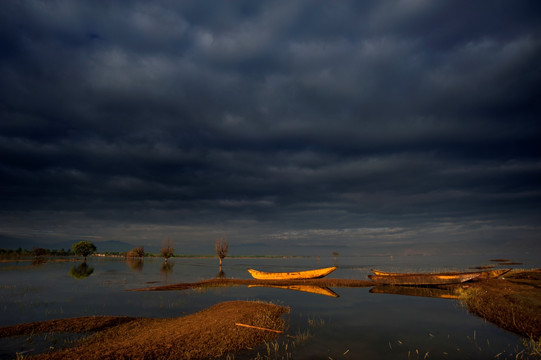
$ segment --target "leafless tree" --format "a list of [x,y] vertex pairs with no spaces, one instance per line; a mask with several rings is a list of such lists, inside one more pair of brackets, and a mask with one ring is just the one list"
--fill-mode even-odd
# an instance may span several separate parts
[[166,243],[162,246],[161,253],[162,257],[164,257],[165,261],[166,263],[168,259],[168,258],[173,256],[174,252],[174,248],[172,247],[172,243],[170,239],[171,238],[168,238]]
[[217,238],[215,244],[215,249],[218,256],[220,260],[220,268],[222,267],[222,263],[228,252],[228,240],[225,238]]

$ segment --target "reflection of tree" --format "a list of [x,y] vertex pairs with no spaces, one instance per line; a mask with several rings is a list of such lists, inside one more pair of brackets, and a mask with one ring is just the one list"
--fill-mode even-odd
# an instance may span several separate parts
[[220,270],[217,276],[217,278],[221,279],[225,279],[226,278],[226,274],[225,273],[220,266]]
[[169,263],[166,261],[165,260],[160,269],[160,273],[165,276],[165,281],[167,282],[169,274],[173,271],[174,263]]
[[38,266],[46,263],[47,261],[47,259],[43,257],[35,257],[32,261],[32,265],[34,266]]
[[36,246],[33,250],[32,255],[33,253],[34,258],[32,261],[32,265],[34,266],[38,266],[43,264],[47,262],[47,259],[44,257],[47,255],[48,251],[45,249],[37,247]]
[[81,279],[85,278],[89,276],[93,273],[94,269],[86,264],[86,262],[84,262],[78,266],[73,266],[70,270],[69,275],[77,279]]
[[132,270],[137,271],[142,271],[144,263],[142,259],[140,258],[127,257],[126,260],[126,262]]

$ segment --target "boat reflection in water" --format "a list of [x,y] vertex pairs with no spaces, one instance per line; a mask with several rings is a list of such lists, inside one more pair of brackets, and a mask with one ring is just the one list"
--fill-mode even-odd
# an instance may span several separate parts
[[383,294],[404,295],[409,296],[426,297],[446,299],[451,299],[458,300],[459,296],[456,291],[457,286],[445,288],[431,287],[406,286],[378,285],[370,289],[370,293]]
[[256,285],[248,285],[249,288],[254,287],[264,287],[284,289],[291,290],[300,291],[310,293],[338,298],[339,296],[337,293],[326,287],[322,287],[309,285],[263,285],[260,284]]

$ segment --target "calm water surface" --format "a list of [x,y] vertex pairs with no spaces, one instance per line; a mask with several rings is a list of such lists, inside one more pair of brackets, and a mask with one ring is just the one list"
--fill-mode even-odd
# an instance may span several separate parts
[[[0,327],[19,323],[89,315],[116,315],[150,317],[176,317],[195,312],[224,301],[235,300],[261,300],[289,306],[292,312],[287,316],[289,323],[287,334],[271,345],[273,359],[288,355],[294,359],[476,359],[512,358],[524,348],[521,337],[503,330],[466,312],[457,301],[436,298],[370,293],[370,288],[333,288],[337,298],[290,290],[260,287],[236,287],[160,292],[129,292],[125,290],[143,287],[195,281],[216,277],[218,273],[218,260],[214,258],[176,258],[170,260],[171,269],[164,268],[162,259],[146,258],[143,263],[127,263],[121,259],[91,257],[85,270],[79,261],[52,261],[39,265],[33,265],[28,261],[0,263]],[[372,268],[403,271],[462,270],[475,266],[493,264],[488,259],[477,256],[467,256],[438,258],[418,256],[396,257],[351,257],[339,256],[336,260],[331,257],[275,258],[225,258],[223,271],[227,277],[249,278],[246,268],[255,268],[265,271],[301,270],[329,266],[336,262],[339,268],[328,277],[340,278],[366,279]],[[24,338],[0,339],[0,359],[15,359],[15,352],[40,348],[39,339],[29,344]],[[260,354],[269,355],[267,346],[263,345],[253,351],[235,355],[235,359],[248,359]],[[521,268],[539,267],[535,259],[512,259],[524,263]]]

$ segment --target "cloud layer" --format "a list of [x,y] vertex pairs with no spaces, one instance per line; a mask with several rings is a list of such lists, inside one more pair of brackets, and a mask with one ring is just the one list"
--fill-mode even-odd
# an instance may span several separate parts
[[513,236],[517,247],[536,245],[540,210],[540,107],[536,90],[541,86],[539,5],[536,1],[444,2],[422,1],[376,1],[331,3],[324,1],[169,2],[9,1],[0,2],[0,174],[2,234],[9,237],[116,239],[151,244],[170,236],[196,250],[194,243],[213,242],[214,236],[229,235],[232,243],[310,246],[320,243],[354,247],[423,247],[454,242],[483,246],[491,240],[478,234],[506,234],[494,242],[506,243]]

